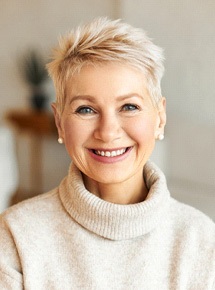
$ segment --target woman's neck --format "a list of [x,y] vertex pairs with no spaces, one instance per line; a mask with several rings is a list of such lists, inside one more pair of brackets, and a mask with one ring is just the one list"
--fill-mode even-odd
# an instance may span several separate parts
[[117,204],[133,204],[141,202],[145,200],[147,196],[148,192],[142,173],[137,176],[136,175],[122,183],[106,184],[97,182],[84,175],[83,176],[84,183],[87,190],[94,194],[100,198],[106,201]]

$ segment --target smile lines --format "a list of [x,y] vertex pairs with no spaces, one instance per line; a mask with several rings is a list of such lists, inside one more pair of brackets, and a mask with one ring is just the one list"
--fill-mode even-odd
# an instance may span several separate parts
[[126,152],[127,148],[122,149],[110,151],[96,150],[93,150],[93,152],[97,155],[103,156],[106,157],[114,157],[124,154]]

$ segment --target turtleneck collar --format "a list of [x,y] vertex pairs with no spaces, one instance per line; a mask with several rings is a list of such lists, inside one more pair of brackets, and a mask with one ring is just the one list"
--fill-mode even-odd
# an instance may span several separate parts
[[150,162],[148,162],[144,167],[143,173],[149,192],[145,201],[136,204],[126,205],[121,205],[108,202],[101,199],[88,191],[84,185],[81,173],[76,166],[72,163],[70,167],[68,176],[63,180],[59,187],[59,192],[60,198],[66,210],[74,220],[88,230],[100,236],[113,240],[131,239],[148,233],[155,228],[165,214],[170,196],[166,184],[166,180],[164,175],[157,166]]

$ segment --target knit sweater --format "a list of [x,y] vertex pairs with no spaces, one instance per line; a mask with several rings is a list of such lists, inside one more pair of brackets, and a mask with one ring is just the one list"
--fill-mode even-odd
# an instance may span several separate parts
[[87,191],[83,183],[82,175],[72,163],[68,175],[61,183],[59,187],[47,193],[19,204],[8,209],[0,218],[0,289],[52,290],[85,289],[99,289],[128,290],[132,289],[157,290],[215,290],[215,225],[210,219],[197,210],[179,202],[170,197],[165,178],[162,172],[153,164],[149,162],[144,167],[143,173],[149,192],[146,200],[138,204],[122,205],[107,202]]

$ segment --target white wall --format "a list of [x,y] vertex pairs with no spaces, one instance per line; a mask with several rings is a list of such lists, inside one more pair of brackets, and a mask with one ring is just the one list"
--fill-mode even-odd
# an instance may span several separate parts
[[0,184],[0,214],[8,205],[9,201],[11,192],[15,191],[17,187],[18,183],[18,171],[16,159],[15,148],[15,142],[14,137],[9,129],[5,127],[1,126],[0,129]]

